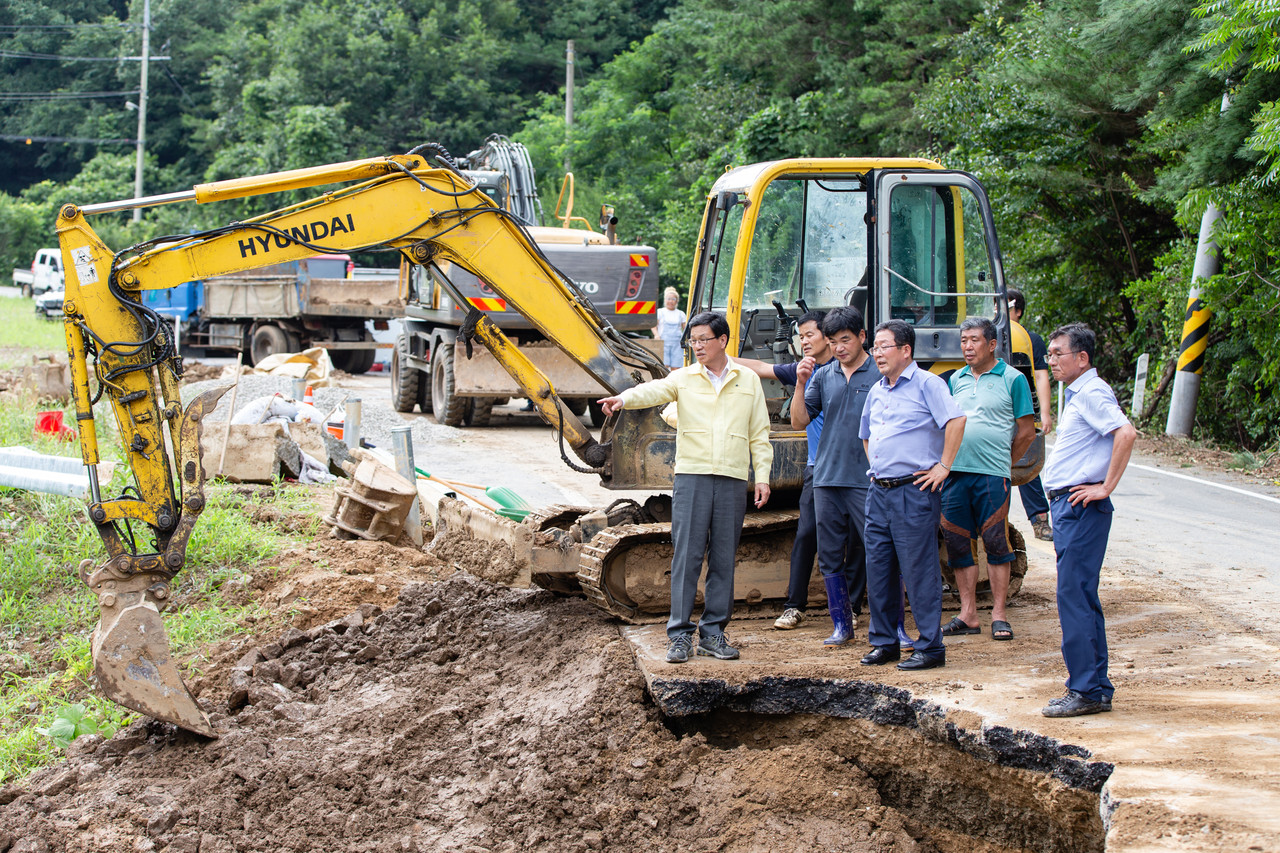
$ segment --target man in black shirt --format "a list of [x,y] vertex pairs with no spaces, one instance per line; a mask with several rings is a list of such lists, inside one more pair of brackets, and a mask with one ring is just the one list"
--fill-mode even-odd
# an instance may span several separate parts
[[[1024,328],[1032,343],[1032,364],[1034,375],[1033,390],[1037,399],[1043,434],[1047,435],[1053,430],[1053,412],[1050,400],[1050,376],[1046,356],[1046,345],[1040,335]],[[1053,536],[1049,518],[1049,503],[1040,476],[1018,487],[1023,507],[1032,525],[1036,538],[1045,541],[1053,541]],[[1007,292],[1010,318],[1020,324],[1026,308],[1025,296],[1018,290],[1010,288]]]

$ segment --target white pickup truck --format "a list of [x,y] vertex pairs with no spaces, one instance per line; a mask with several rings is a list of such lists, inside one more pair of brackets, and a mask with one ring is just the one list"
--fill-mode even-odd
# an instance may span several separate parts
[[52,290],[64,290],[64,274],[60,250],[56,248],[47,248],[38,250],[30,270],[15,268],[13,272],[13,283],[21,288],[24,296],[37,296]]

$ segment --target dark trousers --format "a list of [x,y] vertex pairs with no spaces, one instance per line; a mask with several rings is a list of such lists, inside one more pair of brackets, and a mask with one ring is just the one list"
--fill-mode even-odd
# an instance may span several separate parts
[[806,466],[803,476],[803,484],[799,506],[799,519],[792,551],[787,596],[784,608],[794,608],[802,611],[806,610],[808,601],[808,588],[818,547],[812,480],[813,466]]
[[916,651],[929,655],[942,654],[944,650],[940,624],[942,587],[937,535],[941,512],[940,492],[920,491],[913,483],[890,489],[872,485],[867,491],[865,537],[867,586],[870,618],[868,637],[874,647],[898,646],[897,627],[903,583],[919,633],[919,641],[913,644]]
[[674,483],[672,505],[673,556],[671,582],[671,611],[667,628],[669,638],[692,634],[694,627],[691,619],[704,557],[707,565],[703,612],[698,627],[700,635],[707,637],[722,634],[732,614],[735,557],[746,509],[747,485],[743,480],[716,475],[676,474]]
[[1057,558],[1057,603],[1062,634],[1062,655],[1068,671],[1067,687],[1094,701],[1112,697],[1114,688],[1107,675],[1108,655],[1104,617],[1098,593],[1100,574],[1113,517],[1113,505],[1109,499],[1074,506],[1065,495],[1054,499],[1052,506],[1055,551]]
[[1033,480],[1018,487],[1021,501],[1026,512],[1028,519],[1049,511],[1049,503],[1040,477],[1038,474]]
[[814,502],[817,525],[818,565],[824,577],[841,576],[845,578],[854,614],[861,613],[861,601],[867,585],[864,534],[867,493],[865,488],[820,486],[814,488]]

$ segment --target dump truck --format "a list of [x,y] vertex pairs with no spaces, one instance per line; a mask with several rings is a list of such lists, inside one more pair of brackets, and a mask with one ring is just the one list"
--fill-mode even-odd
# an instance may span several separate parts
[[[174,322],[180,349],[244,354],[246,364],[255,365],[271,355],[318,347],[326,349],[335,368],[358,374],[368,371],[375,361],[377,348],[367,324],[383,329],[402,314],[398,269],[379,270],[374,274],[360,274],[348,254],[338,253],[268,264],[245,273],[212,276],[144,294],[147,306]],[[299,227],[307,239],[323,240],[332,229],[349,227],[338,217],[320,217]],[[254,259],[277,236],[248,237],[236,248]]]
[[[513,379],[485,350],[460,359],[456,345],[463,322],[473,307],[495,320],[552,382],[570,410],[580,416],[591,407],[597,422],[601,419],[593,407],[606,390],[502,297],[489,282],[446,259],[430,267],[405,262],[408,287],[403,328],[391,357],[394,405],[400,412],[430,411],[440,423],[456,427],[485,425],[495,404],[523,394]],[[601,211],[598,232],[587,218],[573,215],[572,175],[566,175],[553,226],[546,226],[535,186],[535,173],[524,145],[495,134],[457,163],[460,173],[524,228],[546,259],[590,300],[596,312],[620,332],[659,352],[651,334],[655,323],[659,283],[657,250],[647,245],[617,245],[615,236],[617,219],[611,208]]]
[[[68,272],[64,319],[83,459],[90,473],[89,515],[109,553],[105,562],[82,561],[80,575],[97,597],[100,618],[91,642],[97,680],[105,695],[125,706],[209,736],[216,734],[172,663],[161,616],[205,500],[199,431],[224,389],[205,392],[183,411],[179,393],[181,367],[168,321],[145,303],[144,294],[197,278],[228,275],[323,254],[393,249],[413,263],[436,270],[446,261],[485,282],[610,395],[669,372],[657,355],[611,325],[577,284],[555,267],[520,221],[474,185],[439,146],[425,145],[407,153],[198,186],[189,192],[113,203],[61,206],[56,229]],[[730,353],[786,359],[789,348],[772,346],[802,309],[854,304],[863,309],[870,325],[897,316],[916,326],[918,359],[940,374],[960,364],[959,325],[969,315],[997,316],[1001,352],[1008,354],[1011,330],[990,207],[979,181],[926,159],[790,159],[731,170],[712,187],[698,239],[688,311],[722,310],[730,320]],[[617,411],[593,434],[519,345],[474,304],[460,325],[456,347],[490,353],[554,430],[566,463],[612,489],[656,491],[646,501],[617,501],[607,507],[553,507],[533,514],[519,525],[491,514],[466,513],[441,502],[437,537],[471,537],[508,550],[504,558],[526,577],[551,589],[578,593],[623,619],[645,619],[669,609],[667,572],[676,432],[654,409]],[[734,597],[746,607],[777,606],[784,599],[806,454],[806,436],[782,419],[783,401],[794,390],[766,382],[774,422],[771,508],[748,513],[740,547]],[[106,246],[87,220],[93,214],[156,204],[203,203],[334,184],[342,185],[308,201],[211,231],[152,240],[117,251]],[[95,470],[100,460],[94,406],[111,407],[133,481],[116,497],[105,496]],[[300,228],[318,216],[341,217],[351,226],[320,241]],[[1023,459],[1021,478],[1038,469],[1042,440]],[[273,235],[256,255],[242,251],[243,244],[261,234]],[[459,306],[468,302],[442,275],[441,285]]]

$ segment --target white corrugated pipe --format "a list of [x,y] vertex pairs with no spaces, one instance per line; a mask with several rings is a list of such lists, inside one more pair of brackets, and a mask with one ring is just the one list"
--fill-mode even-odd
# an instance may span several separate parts
[[81,458],[44,455],[23,447],[0,448],[0,486],[8,487],[81,498],[87,498],[90,488],[90,481],[84,464]]

